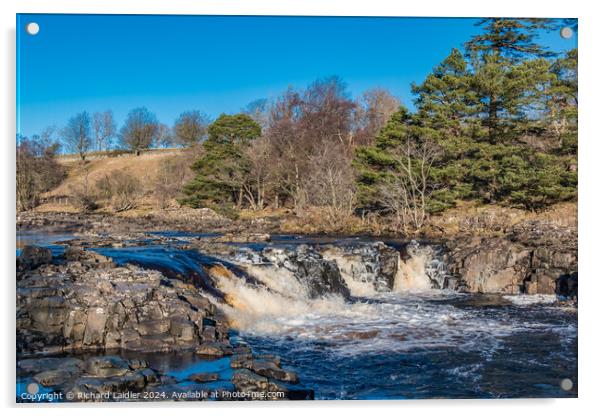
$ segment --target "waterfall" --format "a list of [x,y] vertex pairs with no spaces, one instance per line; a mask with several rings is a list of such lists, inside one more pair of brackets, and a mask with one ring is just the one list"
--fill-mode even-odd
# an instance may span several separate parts
[[228,317],[233,328],[265,333],[279,332],[281,328],[279,322],[313,314],[322,315],[335,314],[339,311],[343,311],[346,307],[344,297],[334,294],[326,294],[322,297],[314,298],[309,297],[309,288],[303,284],[289,271],[283,268],[272,265],[247,265],[246,272],[261,284],[251,285],[238,277],[222,266],[214,266],[208,269],[210,275],[215,281],[218,289],[225,294],[224,299],[226,303],[221,305]]
[[447,268],[445,263],[441,258],[440,250],[431,245],[423,246],[413,240],[406,248],[407,257],[399,259],[398,268],[395,280],[394,291],[398,292],[409,291],[429,291],[435,289],[442,289],[446,288],[447,274]]

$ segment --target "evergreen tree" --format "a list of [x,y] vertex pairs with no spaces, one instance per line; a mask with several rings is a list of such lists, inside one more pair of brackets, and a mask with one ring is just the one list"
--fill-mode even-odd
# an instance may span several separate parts
[[487,18],[477,24],[484,27],[484,33],[475,36],[466,44],[467,54],[470,58],[474,73],[474,82],[472,88],[477,92],[479,99],[479,112],[487,131],[487,137],[490,142],[514,140],[520,131],[519,124],[524,130],[525,117],[531,104],[537,100],[541,85],[548,81],[549,71],[544,67],[548,64],[546,59],[554,55],[536,42],[537,30],[552,29],[552,22],[548,19],[531,19]]
[[180,202],[193,207],[215,207],[223,209],[231,208],[233,204],[240,206],[242,199],[242,189],[244,181],[247,180],[250,168],[249,160],[245,155],[245,151],[254,139],[261,135],[261,128],[251,117],[245,114],[227,115],[223,114],[208,127],[208,139],[203,143],[204,153],[202,157],[191,166],[197,177],[184,186],[183,192],[188,196]]
[[459,136],[469,127],[467,123],[474,110],[477,98],[475,93],[471,90],[472,76],[469,72],[467,63],[459,50],[454,48],[448,57],[430,73],[421,85],[412,84],[412,92],[417,96],[415,103],[418,109],[418,116],[432,127],[453,136]]

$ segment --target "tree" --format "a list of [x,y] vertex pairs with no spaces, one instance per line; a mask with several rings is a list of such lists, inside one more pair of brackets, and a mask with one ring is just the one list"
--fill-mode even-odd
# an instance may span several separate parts
[[415,102],[420,118],[431,127],[448,135],[459,136],[465,133],[472,127],[468,118],[474,115],[474,107],[477,102],[476,93],[471,89],[472,83],[472,76],[469,72],[468,65],[460,51],[454,48],[448,57],[432,71],[420,85],[412,84],[412,91],[416,96]]
[[312,159],[316,158],[327,144],[336,143],[350,165],[354,145],[353,128],[353,113],[356,105],[350,98],[343,81],[336,76],[317,80],[309,85],[306,89],[299,91],[290,88],[273,102],[270,109],[269,121],[264,134],[270,145],[270,164],[271,176],[274,182],[274,201],[277,206],[280,200],[291,202],[296,211],[300,211],[307,201],[307,185],[314,180],[313,175],[319,175],[312,166]]
[[64,167],[57,162],[55,158],[60,146],[57,142],[48,142],[44,134],[30,138],[22,137],[17,137],[16,158],[16,199],[18,212],[31,209],[38,205],[42,194],[59,185],[65,177],[66,173]]
[[554,56],[554,53],[548,50],[536,42],[537,31],[544,30],[551,30],[555,28],[554,22],[550,19],[536,18],[525,18],[521,19],[513,18],[485,18],[475,24],[484,27],[484,32],[474,36],[466,43],[466,47],[469,54],[474,55],[492,55],[500,59],[516,62],[527,57],[549,57]]
[[250,164],[244,153],[254,140],[261,135],[261,128],[251,117],[245,114],[227,115],[223,114],[208,127],[208,138],[203,144],[205,152],[201,158],[192,165],[192,169],[196,174],[195,178],[184,186],[183,190],[186,196],[181,202],[196,208],[206,206],[231,207],[231,203],[239,207],[243,204],[245,182],[249,180]]
[[554,54],[535,42],[538,30],[551,29],[554,25],[547,19],[487,18],[476,24],[484,27],[484,33],[475,36],[465,44],[474,70],[474,81],[472,88],[478,93],[479,109],[484,125],[487,129],[488,140],[493,143],[499,140],[513,139],[521,131],[520,124],[524,122],[525,109],[538,99],[538,87],[548,81],[549,71],[544,67],[548,64],[546,59]]
[[354,114],[354,128],[353,139],[354,145],[370,145],[380,130],[386,123],[392,114],[398,110],[401,104],[398,98],[394,97],[389,91],[381,88],[374,88],[363,93],[360,99],[358,100]]
[[175,123],[173,129],[176,142],[183,146],[189,147],[199,144],[202,140],[206,138],[208,127],[210,123],[210,119],[207,115],[203,114],[196,110],[192,111],[183,112],[178,118]]
[[265,98],[261,98],[253,101],[246,105],[242,112],[242,113],[247,114],[262,127],[262,129],[266,128],[268,124],[269,120],[269,101]]
[[102,152],[103,150],[107,150],[111,144],[111,139],[116,135],[116,126],[114,120],[112,110],[108,110],[103,112],[97,112],[93,114],[93,124],[94,136],[98,151]]
[[86,111],[79,113],[69,119],[66,127],[61,131],[65,142],[71,151],[79,155],[82,161],[85,161],[86,156],[92,147],[92,140],[90,132],[90,118],[88,113]]
[[123,146],[131,150],[137,157],[144,150],[149,148],[158,137],[159,131],[159,124],[155,115],[149,111],[145,107],[142,107],[131,110],[128,114],[125,123],[120,132],[121,141]]
[[373,146],[364,146],[357,149],[354,163],[358,171],[359,206],[364,210],[374,210],[386,214],[392,214],[396,220],[396,224],[401,230],[418,229],[423,226],[431,209],[431,196],[439,188],[433,177],[434,166],[442,150],[436,140],[437,133],[432,129],[421,126],[408,110],[402,107],[391,119],[381,131]]
[[159,123],[155,140],[157,147],[168,148],[174,145],[176,138],[175,140],[174,134],[172,129],[163,123]]
[[551,68],[554,78],[545,92],[546,100],[546,113],[543,121],[555,140],[556,146],[562,153],[576,156],[577,152],[577,128],[578,106],[578,94],[577,75],[578,57],[577,50],[573,49],[553,62]]

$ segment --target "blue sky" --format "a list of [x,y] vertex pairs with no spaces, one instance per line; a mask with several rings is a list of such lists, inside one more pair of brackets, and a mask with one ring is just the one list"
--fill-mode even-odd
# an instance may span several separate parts
[[[144,105],[162,121],[170,126],[181,111],[197,109],[212,116],[236,112],[254,99],[275,97],[289,86],[304,87],[315,79],[335,75],[342,77],[353,97],[372,87],[385,87],[411,107],[410,83],[419,82],[455,47],[459,47],[480,29],[473,24],[479,19],[445,18],[381,18],[206,16],[48,15],[22,14],[17,16],[17,132],[26,135],[38,133],[47,125],[63,126],[70,116],[83,110],[91,112],[112,109],[119,125],[130,109]],[[576,37],[566,41],[556,33],[542,34],[541,42],[555,51],[565,51],[576,46]],[[37,36],[26,35],[24,28],[31,20],[41,25]]]

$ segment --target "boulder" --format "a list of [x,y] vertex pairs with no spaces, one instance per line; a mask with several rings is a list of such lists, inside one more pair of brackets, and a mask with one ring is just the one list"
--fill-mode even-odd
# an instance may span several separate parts
[[44,264],[48,264],[52,262],[52,253],[50,249],[33,245],[27,245],[22,248],[21,253],[19,258],[19,262],[21,267],[30,268],[35,268],[39,266]]

